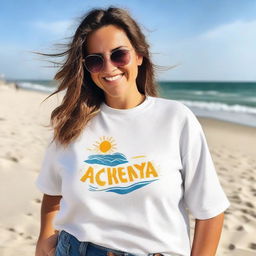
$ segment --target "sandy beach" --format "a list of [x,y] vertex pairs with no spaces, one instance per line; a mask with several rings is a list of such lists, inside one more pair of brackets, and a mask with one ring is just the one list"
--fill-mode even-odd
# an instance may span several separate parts
[[[0,218],[0,256],[29,256],[34,255],[35,248],[40,226],[40,206],[42,195],[35,186],[34,182],[38,174],[50,133],[50,128],[44,127],[49,124],[50,113],[60,101],[60,97],[54,97],[41,104],[48,94],[23,90],[16,90],[13,86],[0,85],[0,170],[1,174],[0,187],[0,201],[1,205]],[[206,136],[209,147],[222,185],[231,203],[230,207],[226,212],[224,226],[217,255],[248,256],[256,255],[256,243],[255,239],[256,221],[256,128],[205,118],[199,118]],[[193,234],[193,221],[190,228]]]

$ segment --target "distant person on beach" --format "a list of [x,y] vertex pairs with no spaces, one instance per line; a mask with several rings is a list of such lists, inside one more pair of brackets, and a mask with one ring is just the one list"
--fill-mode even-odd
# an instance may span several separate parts
[[[42,167],[36,181],[37,188],[44,194],[41,207],[41,228],[36,247],[36,256],[52,255],[117,256],[153,255],[186,256],[210,256],[215,255],[221,234],[225,211],[229,206],[229,202],[219,182],[201,125],[191,110],[182,103],[177,101],[158,97],[155,75],[155,66],[152,62],[148,43],[138,24],[125,9],[111,7],[104,9],[92,9],[82,19],[66,51],[55,56],[66,56],[65,62],[54,78],[60,82],[58,89],[52,95],[67,89],[61,105],[52,112],[51,123],[53,130],[52,140],[47,147]],[[196,220],[194,238],[191,247],[189,231],[189,211]]]
[[14,86],[16,90],[19,90],[19,85],[16,83],[14,83]]

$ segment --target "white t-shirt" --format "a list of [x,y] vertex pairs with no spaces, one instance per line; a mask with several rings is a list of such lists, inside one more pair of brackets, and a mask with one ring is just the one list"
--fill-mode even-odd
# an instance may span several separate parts
[[145,101],[136,107],[128,109],[114,109],[103,103],[98,114],[90,121],[79,138],[65,149],[55,143],[50,144],[47,149],[42,168],[36,182],[38,189],[42,192],[49,195],[63,195],[60,204],[60,209],[54,220],[54,228],[60,231],[64,230],[72,234],[80,241],[89,241],[106,247],[124,251],[139,255],[158,252],[170,256],[189,256],[191,250],[190,245],[188,209],[196,219],[206,219],[216,216],[228,208],[229,202],[220,185],[202,128],[196,117],[188,107],[178,101],[147,96]]

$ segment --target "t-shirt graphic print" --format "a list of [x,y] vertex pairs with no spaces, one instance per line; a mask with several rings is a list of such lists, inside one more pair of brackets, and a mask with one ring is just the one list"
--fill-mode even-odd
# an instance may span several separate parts
[[111,192],[119,194],[127,194],[150,184],[158,180],[158,172],[152,161],[147,161],[147,157],[143,155],[134,156],[129,159],[123,154],[119,152],[113,152],[118,148],[112,136],[111,137],[104,136],[91,147],[87,150],[99,152],[98,154],[92,154],[84,161],[85,165],[81,169],[85,170],[83,175],[80,180],[82,182],[89,183],[89,190],[96,192],[98,191]]

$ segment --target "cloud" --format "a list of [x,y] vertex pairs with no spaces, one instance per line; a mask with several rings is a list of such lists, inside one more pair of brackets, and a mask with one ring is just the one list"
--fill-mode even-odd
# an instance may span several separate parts
[[[256,20],[246,21],[237,20],[232,23],[222,25],[207,31],[194,37],[174,43],[169,46],[168,56],[170,61],[163,64],[172,65],[178,63],[183,63],[178,67],[162,75],[163,79],[168,77],[172,79],[183,80],[237,80],[256,81],[256,74],[255,70],[256,62]],[[161,62],[160,58],[158,62]]]
[[[48,68],[48,66],[53,66],[53,65],[36,55],[31,53],[31,51],[50,52],[39,47],[40,38],[47,40],[40,44],[46,45],[49,38],[54,39],[61,42],[58,38],[69,37],[73,31],[74,22],[71,20],[64,20],[60,21],[53,22],[37,21],[29,24],[33,29],[34,34],[38,34],[37,39],[31,38],[31,45],[28,43],[22,45],[23,41],[18,41],[6,44],[2,42],[0,44],[0,73],[4,73],[7,78],[20,78],[43,79],[52,78],[55,72],[56,74],[57,68]],[[39,45],[33,46],[36,42]]]
[[3,73],[7,79],[45,79],[50,78],[48,79],[52,79],[57,70],[56,68],[47,68],[43,66],[49,66],[49,64],[38,60],[35,60],[35,56],[34,56],[27,51],[19,48],[15,45],[11,46],[5,45],[0,45],[0,57],[1,55],[0,64],[0,74]]
[[[157,78],[163,80],[220,80],[225,81],[229,80],[252,81],[256,81],[256,74],[255,70],[256,64],[256,20],[245,21],[241,20],[237,20],[231,23],[221,25],[212,29],[208,30],[201,34],[185,39],[173,41],[161,39],[151,50],[154,62],[159,65],[168,66],[179,64],[177,67],[157,74]],[[7,77],[39,77],[51,78],[53,74],[53,69],[42,68],[42,65],[46,64],[34,59],[26,51],[22,45],[17,43],[3,45],[3,42],[0,46],[0,73],[5,73]],[[76,24],[69,20],[64,20],[55,22],[45,22],[39,21],[32,24],[42,34],[52,33],[52,37],[61,37],[65,36],[74,29]],[[15,62],[15,70],[13,67]]]
[[55,35],[62,35],[66,33],[72,28],[73,22],[69,20],[64,20],[62,21],[56,21],[52,22],[38,21],[34,22],[33,25],[34,27],[43,31],[48,32]]
[[238,20],[232,23],[226,24],[225,24],[211,30],[210,30],[199,36],[203,39],[215,40],[222,39],[232,39],[236,38],[237,39],[241,39],[256,38],[256,34],[255,30],[256,26],[256,20],[248,21],[247,22],[240,20]]

